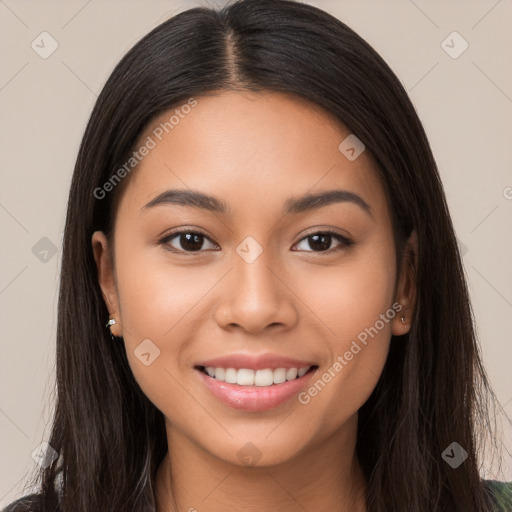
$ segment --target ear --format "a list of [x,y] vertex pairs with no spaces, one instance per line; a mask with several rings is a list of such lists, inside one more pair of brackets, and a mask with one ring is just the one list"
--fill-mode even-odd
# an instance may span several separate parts
[[[417,285],[416,281],[418,262],[418,243],[416,231],[413,231],[406,243],[404,249],[396,293],[395,301],[402,305],[402,308],[392,320],[392,334],[397,336],[405,334],[410,330],[416,302]],[[406,319],[404,324],[401,319],[403,315]]]
[[121,319],[118,296],[114,276],[111,253],[106,236],[102,231],[95,231],[91,238],[93,252],[98,272],[98,278],[104,300],[110,316],[116,319],[116,324],[109,327],[113,335],[120,337],[122,336]]

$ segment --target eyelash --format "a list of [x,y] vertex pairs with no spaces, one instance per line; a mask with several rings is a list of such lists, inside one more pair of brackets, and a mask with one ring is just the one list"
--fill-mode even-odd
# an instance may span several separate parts
[[[336,248],[323,251],[304,251],[319,254],[331,254],[343,249],[347,249],[355,243],[346,237],[331,229],[327,228],[328,229],[316,231],[309,233],[301,239],[295,245],[315,235],[329,235],[339,241],[340,245]],[[187,254],[191,255],[195,253],[205,252],[203,250],[193,251],[188,251],[177,249],[168,245],[171,240],[183,234],[190,234],[203,236],[205,238],[216,245],[206,234],[198,230],[183,229],[171,232],[163,237],[157,243],[161,245],[166,245],[168,250],[174,253],[180,254]]]

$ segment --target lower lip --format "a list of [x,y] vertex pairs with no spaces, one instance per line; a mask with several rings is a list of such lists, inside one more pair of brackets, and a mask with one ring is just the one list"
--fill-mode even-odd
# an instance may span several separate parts
[[223,382],[209,376],[202,371],[196,368],[203,382],[216,398],[225,404],[236,409],[255,412],[268,410],[275,408],[289,400],[303,388],[312,375],[316,372],[317,368],[309,371],[304,375],[291,381],[287,381],[281,384],[276,384],[269,386],[244,386]]

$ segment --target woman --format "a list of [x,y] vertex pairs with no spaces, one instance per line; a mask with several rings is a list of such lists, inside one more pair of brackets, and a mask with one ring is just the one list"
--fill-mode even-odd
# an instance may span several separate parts
[[511,510],[510,485],[480,480],[478,463],[485,429],[490,426],[487,403],[492,396],[479,354],[462,264],[439,176],[423,128],[400,82],[374,50],[342,22],[314,7],[284,0],[241,0],[219,11],[203,8],[186,10],[156,28],[129,51],[113,72],[98,99],[84,135],[72,180],[64,238],[57,338],[58,399],[50,445],[58,456],[42,471],[42,492],[11,505],[7,510],[139,511],[302,510],[441,512]]

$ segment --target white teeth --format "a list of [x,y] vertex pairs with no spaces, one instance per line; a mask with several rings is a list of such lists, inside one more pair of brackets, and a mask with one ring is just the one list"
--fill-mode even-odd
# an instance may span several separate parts
[[301,377],[310,369],[308,368],[302,368],[298,370],[298,376]]
[[223,368],[213,368],[214,372],[214,373],[213,377],[217,378],[219,380],[225,381],[225,369]]
[[239,369],[237,373],[237,377],[236,382],[239,385],[254,385],[255,377],[254,371],[253,371],[249,369]]
[[243,368],[238,370],[234,368],[217,368],[209,366],[205,368],[207,374],[217,380],[229,383],[245,386],[254,386],[267,387],[275,384],[279,384],[293,380],[306,374],[312,366],[300,368],[278,368],[274,370],[270,369],[265,369],[255,370]]
[[269,369],[261,369],[256,371],[255,375],[254,384],[257,386],[269,386],[273,384],[273,370]]
[[278,384],[283,383],[286,381],[286,369],[284,368],[279,368],[273,371],[273,380],[274,384]]
[[237,370],[233,368],[229,368],[225,369],[225,382],[230,383],[236,384],[237,380]]
[[292,380],[296,378],[297,377],[298,369],[296,368],[288,368],[286,372],[286,380]]

